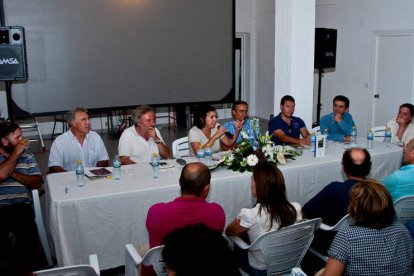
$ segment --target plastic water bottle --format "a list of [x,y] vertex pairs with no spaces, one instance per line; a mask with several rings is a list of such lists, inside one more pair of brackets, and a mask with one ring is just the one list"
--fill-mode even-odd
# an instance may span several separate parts
[[112,179],[116,180],[120,180],[121,178],[121,162],[119,156],[120,155],[116,155],[113,160],[113,166],[112,175]]
[[157,153],[153,153],[151,160],[152,172],[153,179],[154,178],[159,178],[159,158]]
[[76,163],[77,163],[76,168],[76,173],[77,183],[79,187],[85,186],[84,185],[84,168],[81,160],[77,160]]
[[391,142],[391,137],[392,135],[391,130],[390,128],[386,128],[384,140],[384,142],[386,145],[387,147]]
[[205,155],[205,152],[202,146],[200,145],[197,151],[197,157],[200,162],[202,161]]
[[373,144],[374,136],[372,130],[370,129],[367,135],[367,147],[368,149],[372,149],[373,148]]
[[310,136],[310,151],[312,152],[316,151],[315,150],[316,137],[313,131]]
[[328,142],[329,144],[328,139],[328,134],[329,136],[328,131],[328,130],[326,127],[323,132],[324,137],[325,141],[325,148],[329,147],[328,146]]
[[357,131],[355,125],[352,127],[351,136],[351,145],[356,145],[357,143]]
[[208,166],[211,162],[212,154],[212,150],[210,144],[207,144],[204,149],[204,153],[206,162]]

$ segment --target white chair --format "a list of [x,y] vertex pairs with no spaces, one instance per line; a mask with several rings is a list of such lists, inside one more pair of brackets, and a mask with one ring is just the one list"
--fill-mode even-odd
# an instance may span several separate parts
[[379,126],[371,128],[372,131],[374,136],[374,140],[377,141],[383,141],[385,136],[386,126]]
[[189,156],[189,148],[188,137],[184,137],[177,139],[172,143],[173,157],[177,159],[178,158],[185,157]]
[[165,266],[162,257],[161,253],[164,246],[163,245],[151,248],[147,252],[142,258],[135,248],[132,244],[128,244],[124,246],[126,250],[125,263],[125,276],[139,276],[141,275],[139,267],[141,263],[142,264],[148,266],[152,265],[154,270],[158,276],[163,275],[167,275],[165,270]]
[[44,250],[48,265],[52,267],[53,264],[50,247],[48,240],[47,235],[44,224],[41,208],[39,195],[39,191],[37,189],[33,189],[32,192],[33,207],[35,212],[35,220],[38,230],[40,240],[42,244],[43,250]]
[[267,269],[267,275],[277,275],[290,272],[294,268],[299,266],[313,239],[315,230],[319,228],[321,221],[320,217],[288,226],[279,230],[274,230],[263,234],[249,245],[237,236],[229,236],[229,239],[242,249],[249,250],[260,250],[264,257]]
[[404,224],[409,220],[414,219],[414,196],[406,196],[399,199],[394,203],[394,207],[398,220],[400,223]]
[[[333,231],[337,232],[338,230],[349,226],[350,225],[354,224],[354,222],[352,218],[351,218],[349,214],[346,214],[342,219],[333,226],[330,226],[323,223],[322,222],[319,228],[319,229],[325,231]],[[309,248],[309,251],[318,257],[322,260],[326,262],[328,260],[328,256],[326,256],[322,254],[318,251],[312,248]]]
[[316,136],[319,136],[321,133],[320,126],[315,126],[317,127],[312,128],[311,133],[313,132]]
[[94,255],[89,255],[89,265],[86,264],[62,267],[55,268],[33,272],[33,275],[46,276],[70,276],[74,275],[85,276],[99,276],[100,274],[98,259],[96,254],[92,254]]

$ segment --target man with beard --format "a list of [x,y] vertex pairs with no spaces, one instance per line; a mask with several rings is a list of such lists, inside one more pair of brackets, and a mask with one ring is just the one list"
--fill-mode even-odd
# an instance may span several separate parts
[[[39,189],[42,184],[42,179],[40,171],[34,155],[26,150],[29,141],[23,138],[21,129],[17,124],[11,123],[4,123],[0,125],[0,236],[0,275],[15,275],[15,273],[28,273],[36,269],[36,254],[38,243],[38,235],[32,208],[31,189]],[[15,238],[15,242],[10,242],[9,236],[11,232]]]

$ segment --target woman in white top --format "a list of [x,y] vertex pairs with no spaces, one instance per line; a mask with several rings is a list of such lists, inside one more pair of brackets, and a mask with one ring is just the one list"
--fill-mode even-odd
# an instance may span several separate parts
[[236,129],[236,133],[234,135],[228,134],[227,129],[221,126],[217,122],[217,114],[215,108],[209,105],[203,105],[195,108],[193,117],[194,125],[189,132],[190,156],[196,156],[197,151],[200,146],[204,148],[208,143],[211,148],[213,153],[219,152],[221,148],[220,141],[226,146],[229,147],[233,146],[236,140],[238,135],[242,128],[242,123],[234,121],[234,124]]
[[392,143],[397,144],[403,146],[407,144],[410,140],[414,138],[414,126],[413,122],[414,110],[414,106],[409,103],[404,103],[399,107],[399,111],[396,118],[392,119],[388,121],[386,126],[391,129],[392,136],[391,141]]
[[[286,193],[286,189],[283,175],[275,164],[262,162],[257,164],[254,168],[251,183],[251,188],[252,196],[257,198],[257,204],[252,208],[243,208],[236,219],[228,225],[225,231],[226,235],[243,237],[246,233],[251,242],[264,233],[273,230],[279,229],[301,221],[301,205],[295,202],[290,203],[287,199]],[[258,250],[253,252],[248,252],[248,262],[243,260],[239,261],[240,267],[251,275],[266,275],[266,267],[264,258]]]

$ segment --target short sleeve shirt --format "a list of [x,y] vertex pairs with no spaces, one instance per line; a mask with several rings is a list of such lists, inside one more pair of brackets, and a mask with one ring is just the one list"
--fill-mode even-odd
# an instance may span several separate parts
[[[276,130],[280,129],[281,130],[285,133],[285,135],[295,138],[300,138],[300,134],[301,134],[300,130],[305,127],[306,127],[305,124],[302,119],[292,116],[290,125],[285,122],[282,118],[280,112],[279,115],[271,119],[268,124],[268,128],[269,134],[273,134]],[[273,135],[271,139],[275,144],[276,145],[280,145],[282,142],[277,137]]]
[[404,275],[412,275],[411,269],[411,265],[413,258],[413,241],[407,229],[401,224],[395,223],[390,226],[382,229],[375,229],[357,226],[352,226],[339,230],[328,252],[329,257],[341,262],[346,265],[345,275],[393,275],[397,276]]

